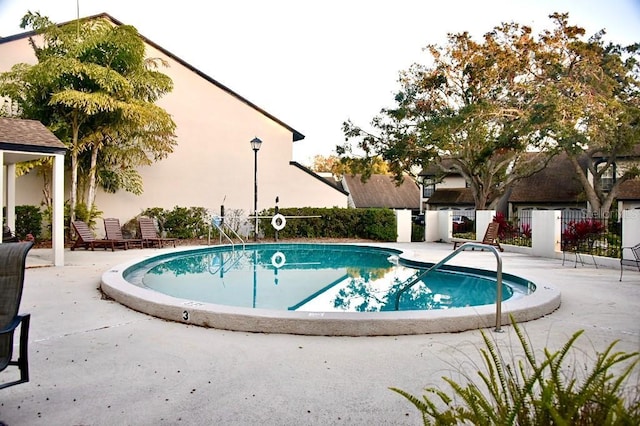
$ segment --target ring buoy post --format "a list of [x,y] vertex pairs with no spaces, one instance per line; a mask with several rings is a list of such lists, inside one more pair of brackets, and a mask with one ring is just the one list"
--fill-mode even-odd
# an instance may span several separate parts
[[273,228],[277,231],[281,230],[285,227],[286,223],[286,219],[283,215],[278,213],[278,214],[274,215],[271,221],[271,224]]

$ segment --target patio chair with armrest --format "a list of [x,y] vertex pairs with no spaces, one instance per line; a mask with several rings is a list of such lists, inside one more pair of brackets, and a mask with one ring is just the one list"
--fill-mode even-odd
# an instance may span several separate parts
[[139,217],[138,222],[141,237],[143,241],[143,245],[146,245],[147,247],[151,247],[155,246],[162,247],[166,244],[172,243],[174,248],[176,245],[176,238],[171,238],[161,237],[158,235],[154,221],[151,217]]
[[84,221],[77,220],[72,222],[72,226],[76,234],[76,239],[73,246],[69,249],[73,250],[77,248],[82,248],[94,250],[96,247],[105,249],[111,248],[112,251],[115,251],[116,246],[121,246],[126,250],[127,246],[125,242],[108,239],[97,239],[89,227]]
[[2,241],[3,243],[12,242],[17,242],[20,240],[19,239],[16,235],[12,233],[11,229],[5,224],[3,226],[3,230]]
[[[497,247],[502,253],[503,249],[499,244],[498,239],[499,223],[494,221],[488,225],[481,244],[485,244]],[[455,250],[458,246],[463,244],[468,241],[455,241],[453,249]]]
[[143,243],[142,239],[127,238],[123,237],[122,228],[120,225],[119,219],[115,218],[104,218],[105,235],[106,239],[121,242],[125,245],[125,249],[135,246],[143,247]]
[[[622,277],[624,268],[624,266],[633,266],[637,267],[640,273],[640,243],[632,247],[622,247],[621,253],[620,266],[621,270],[620,277],[619,281],[622,281]],[[631,252],[631,258],[624,258],[626,252]]]
[[[30,319],[30,314],[18,314],[23,288],[26,257],[34,243],[29,241],[9,244],[0,244],[0,292],[0,372],[11,366],[17,367],[20,374],[20,379],[5,382],[0,384],[0,389],[29,381],[28,354],[28,339]],[[14,334],[20,324],[20,332],[17,361],[13,359]]]

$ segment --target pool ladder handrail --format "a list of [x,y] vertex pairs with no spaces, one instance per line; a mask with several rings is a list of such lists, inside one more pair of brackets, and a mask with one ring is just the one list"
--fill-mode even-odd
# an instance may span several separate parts
[[219,224],[213,219],[217,218],[224,219],[219,216],[217,216],[211,219],[211,224],[216,227],[221,234],[229,241],[232,247],[232,251],[235,251],[235,244],[231,237],[226,233],[224,232],[223,227],[224,226],[241,242],[243,251],[245,250],[246,243],[237,233],[235,230],[224,223],[222,219]]
[[500,253],[494,246],[486,244],[473,242],[467,242],[456,249],[450,254],[440,261],[413,279],[402,287],[398,292],[396,296],[396,302],[395,309],[398,310],[401,295],[408,289],[424,278],[428,273],[437,269],[456,256],[467,248],[479,248],[488,250],[494,253],[497,261],[496,283],[497,287],[496,292],[496,325],[494,331],[497,332],[502,332],[501,325],[501,313],[502,291],[502,258]]

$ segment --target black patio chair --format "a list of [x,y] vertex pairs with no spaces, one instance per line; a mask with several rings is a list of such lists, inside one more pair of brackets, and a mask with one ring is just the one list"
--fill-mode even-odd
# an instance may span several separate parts
[[[27,254],[34,242],[18,242],[20,243],[0,244],[0,293],[0,372],[11,366],[17,366],[20,374],[20,379],[0,384],[0,389],[29,381],[28,360],[28,338],[30,318],[30,314],[18,314],[23,289],[25,265]],[[18,325],[21,325],[20,330],[19,351],[17,360],[13,359],[13,346],[14,335]]]
[[10,228],[5,224],[4,226],[3,224],[3,232],[2,241],[3,243],[8,242],[18,242],[19,240],[17,236],[13,234]]

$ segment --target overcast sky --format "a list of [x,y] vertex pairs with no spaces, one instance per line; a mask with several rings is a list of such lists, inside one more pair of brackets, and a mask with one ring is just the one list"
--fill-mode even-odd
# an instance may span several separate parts
[[[477,38],[502,22],[511,21],[532,26],[536,33],[552,25],[547,16],[554,12],[569,12],[571,23],[586,28],[588,36],[602,29],[607,31],[606,40],[624,44],[640,41],[640,0],[466,0],[450,1],[408,0],[182,0],[178,1],[136,0],[79,0],[79,13],[81,17],[105,12],[124,23],[134,26],[143,35],[278,118],[306,136],[304,140],[294,143],[294,159],[308,165],[314,155],[331,155],[344,138],[341,123],[351,118],[356,124],[365,125],[384,107],[393,105],[393,95],[397,89],[398,73],[416,62],[424,62],[425,55],[422,49],[428,44],[443,44],[447,34],[468,31]],[[0,37],[23,32],[19,25],[22,16],[28,11],[38,11],[55,22],[65,22],[77,18],[78,0],[0,0]]]

